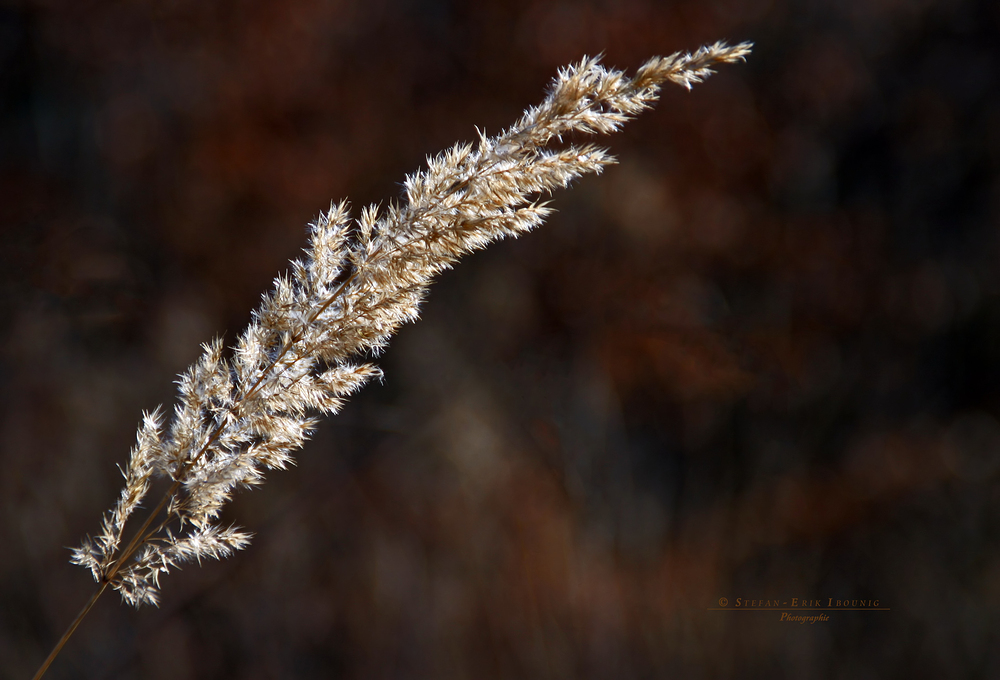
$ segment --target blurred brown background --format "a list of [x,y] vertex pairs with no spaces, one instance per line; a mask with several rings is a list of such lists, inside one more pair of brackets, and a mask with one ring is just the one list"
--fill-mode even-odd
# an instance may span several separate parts
[[[0,671],[9,678],[28,678],[94,587],[67,553],[113,503],[141,410],[173,402],[173,378],[216,333],[232,342],[273,277],[304,244],[304,225],[337,198],[358,206],[399,196],[399,182],[429,154],[474,136],[474,124],[495,133],[540,97],[558,66],[601,51],[610,65],[633,69],[646,58],[720,39],[755,41],[754,55],[689,93],[669,87],[658,107],[607,141],[622,164],[553,197],[559,214],[536,233],[471,256],[435,284],[421,322],[402,331],[381,361],[387,375],[323,425],[292,471],[272,474],[262,490],[241,494],[225,516],[258,534],[249,550],[224,562],[186,568],[165,580],[164,606],[135,612],[107,594],[49,673],[54,678],[1000,678],[1000,242],[1000,4],[987,0],[593,0],[589,2],[400,0],[6,0],[0,9]],[[876,598],[892,611],[834,613],[828,623],[789,626],[774,613],[707,611],[722,598]]]

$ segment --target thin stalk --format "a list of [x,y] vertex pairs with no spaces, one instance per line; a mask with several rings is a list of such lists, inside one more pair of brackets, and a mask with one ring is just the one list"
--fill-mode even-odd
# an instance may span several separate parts
[[104,581],[92,596],[62,636],[36,673],[33,677],[33,680],[40,680],[46,672],[80,624],[94,606],[109,584],[109,582]]

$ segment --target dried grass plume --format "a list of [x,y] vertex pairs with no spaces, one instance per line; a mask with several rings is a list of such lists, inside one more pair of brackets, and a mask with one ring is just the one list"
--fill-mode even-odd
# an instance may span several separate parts
[[[346,203],[339,203],[310,225],[310,241],[304,257],[291,263],[290,275],[278,277],[227,360],[221,339],[205,344],[203,356],[179,378],[179,402],[169,419],[158,409],[144,416],[124,476],[126,481],[116,504],[105,517],[98,533],[73,551],[72,561],[89,569],[100,587],[39,672],[38,678],[102,592],[110,585],[131,605],[159,602],[160,579],[179,563],[226,556],[250,543],[250,533],[219,523],[220,511],[236,489],[261,484],[265,470],[286,467],[313,430],[320,414],[336,413],[344,399],[380,371],[365,359],[382,350],[397,327],[417,318],[419,305],[433,277],[465,254],[504,237],[519,235],[541,224],[551,209],[537,199],[587,173],[597,173],[614,161],[606,150],[589,144],[551,145],[568,133],[610,133],[653,103],[663,82],[672,81],[688,88],[708,76],[717,64],[741,60],[751,51],[748,43],[731,46],[720,42],[691,53],[651,59],[632,76],[603,66],[593,57],[560,70],[542,104],[528,109],[510,129],[492,138],[481,133],[477,144],[459,144],[428,160],[426,168],[407,177],[402,201],[383,210],[368,206],[354,219]],[[124,528],[145,501],[154,477],[169,478],[170,487],[127,542]]]

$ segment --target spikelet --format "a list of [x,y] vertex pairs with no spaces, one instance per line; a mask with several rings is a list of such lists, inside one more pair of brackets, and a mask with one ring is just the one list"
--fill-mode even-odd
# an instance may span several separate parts
[[[179,402],[166,429],[159,410],[145,415],[125,474],[125,486],[96,538],[88,538],[74,551],[73,562],[88,568],[98,582],[115,588],[130,604],[157,603],[161,576],[180,563],[223,557],[248,545],[250,535],[234,527],[219,527],[218,516],[235,489],[259,485],[266,469],[285,468],[312,432],[318,415],[336,413],[344,398],[381,373],[376,366],[358,359],[381,351],[401,324],[414,320],[431,279],[463,255],[504,237],[519,235],[539,225],[551,211],[536,199],[587,173],[598,173],[614,160],[605,150],[592,145],[548,146],[568,133],[606,134],[615,131],[658,98],[660,85],[669,80],[689,88],[709,75],[714,65],[743,59],[751,45],[715,44],[691,53],[650,60],[631,78],[588,57],[560,71],[542,104],[528,109],[514,126],[494,138],[480,133],[478,143],[458,145],[427,161],[427,168],[405,178],[403,203],[385,208],[366,207],[354,221],[345,202],[334,205],[310,226],[310,241],[303,258],[292,263],[289,276],[278,276],[227,360],[220,340],[205,344],[203,356],[178,379]],[[169,477],[173,484],[128,544],[122,546],[125,524],[145,500],[153,476]]]

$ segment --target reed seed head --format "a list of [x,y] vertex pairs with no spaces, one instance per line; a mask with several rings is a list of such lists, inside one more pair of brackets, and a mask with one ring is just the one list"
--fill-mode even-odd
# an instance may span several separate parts
[[[158,603],[160,578],[181,563],[224,557],[248,545],[251,534],[217,523],[222,509],[235,490],[261,484],[266,469],[284,469],[312,432],[319,415],[336,413],[345,398],[381,372],[365,358],[381,352],[399,326],[415,319],[430,281],[464,254],[502,238],[519,235],[541,224],[552,209],[539,198],[615,161],[606,150],[590,144],[551,145],[570,133],[609,134],[657,100],[661,84],[668,80],[688,88],[707,77],[716,65],[741,60],[749,53],[751,45],[716,43],[691,53],[654,58],[639,68],[634,76],[602,66],[598,58],[587,58],[560,70],[542,103],[527,110],[511,128],[493,138],[481,133],[476,144],[459,144],[427,160],[427,168],[406,177],[402,200],[381,210],[371,205],[352,218],[347,202],[337,203],[310,225],[309,245],[303,258],[292,262],[289,275],[277,277],[227,360],[221,339],[205,344],[201,358],[178,379],[179,400],[168,423],[159,409],[143,416],[117,503],[105,517],[98,534],[74,550],[72,561],[89,569],[97,581],[113,586],[129,604]],[[123,546],[124,527],[146,498],[153,476],[170,478],[171,488],[129,542]]]

